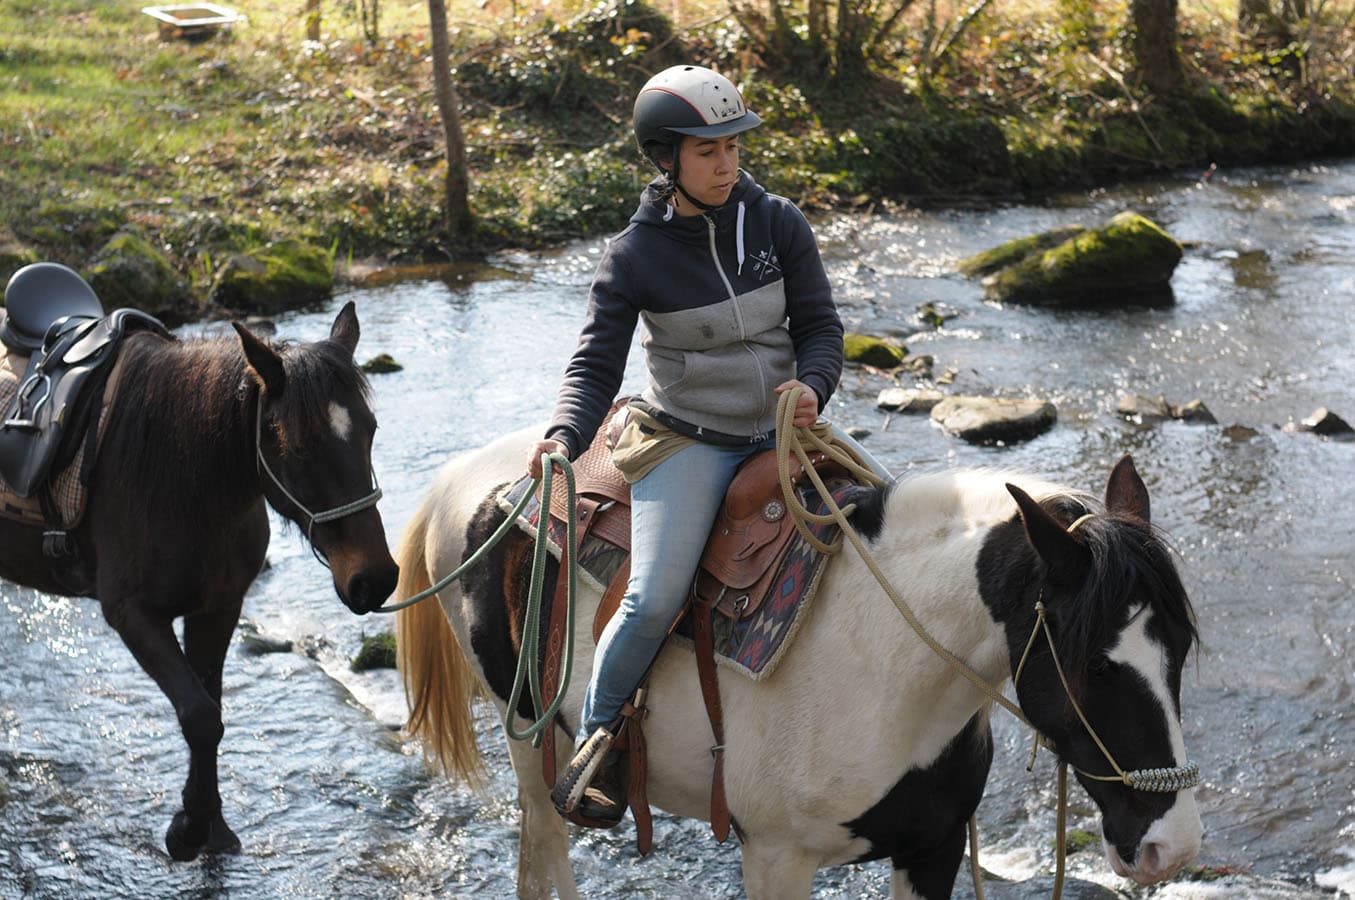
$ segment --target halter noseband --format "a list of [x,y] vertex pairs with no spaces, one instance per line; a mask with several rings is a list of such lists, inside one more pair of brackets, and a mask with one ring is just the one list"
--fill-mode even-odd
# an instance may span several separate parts
[[371,473],[372,491],[361,498],[334,508],[316,513],[311,512],[296,496],[285,487],[266,461],[262,447],[262,432],[264,399],[261,394],[257,400],[256,429],[256,455],[257,469],[266,474],[276,488],[307,518],[306,535],[314,554],[328,568],[328,560],[315,544],[312,537],[314,526],[339,519],[374,506],[383,497],[373,469]]
[[[1038,634],[1043,633],[1049,648],[1056,672],[1073,709],[1084,728],[1100,750],[1116,774],[1112,775],[1094,775],[1074,766],[1079,774],[1091,780],[1122,783],[1133,789],[1147,792],[1170,793],[1198,786],[1200,780],[1198,764],[1191,762],[1178,766],[1125,771],[1118,764],[1083,712],[1064,673],[1046,615],[1042,592],[1035,605],[1036,621],[1013,678],[1013,685],[1018,684],[1022,673]],[[1094,518],[1094,514],[1084,514],[1065,529],[1070,533],[1087,521]]]

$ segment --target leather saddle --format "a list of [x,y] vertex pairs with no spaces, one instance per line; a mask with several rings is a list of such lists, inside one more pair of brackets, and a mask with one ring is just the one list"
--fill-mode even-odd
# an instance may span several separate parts
[[[786,508],[779,480],[775,450],[766,450],[742,463],[728,489],[702,555],[693,587],[695,598],[712,604],[718,612],[735,621],[755,614],[764,599],[780,560],[797,530]],[[611,460],[611,445],[615,443],[619,414],[627,401],[619,400],[589,447],[572,463],[576,485],[576,548],[590,535],[625,550],[630,551],[630,488]],[[628,562],[613,576],[604,593],[594,621],[594,634],[597,638],[620,604],[629,576]],[[567,487],[563,476],[552,479],[551,516],[563,522],[567,514]],[[809,460],[825,481],[851,475],[834,461],[818,453]],[[790,460],[790,480],[794,486],[806,477],[804,465],[794,458]]]
[[24,267],[14,274],[5,291],[5,312],[0,329],[0,340],[11,355],[28,357],[16,395],[0,416],[0,477],[19,496],[29,498],[45,486],[50,475],[71,461],[102,406],[103,387],[114,364],[119,343],[131,331],[148,330],[170,337],[160,320],[134,309],[120,309],[106,316],[92,288],[75,271],[56,263],[39,263]]

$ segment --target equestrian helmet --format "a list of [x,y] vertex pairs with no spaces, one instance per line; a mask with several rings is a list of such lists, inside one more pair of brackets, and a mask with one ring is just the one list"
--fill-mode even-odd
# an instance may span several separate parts
[[633,112],[633,126],[637,144],[648,156],[648,145],[656,142],[676,146],[683,136],[715,138],[741,133],[761,125],[761,117],[747,108],[739,91],[728,78],[708,68],[689,65],[669,67],[648,80],[637,96]]

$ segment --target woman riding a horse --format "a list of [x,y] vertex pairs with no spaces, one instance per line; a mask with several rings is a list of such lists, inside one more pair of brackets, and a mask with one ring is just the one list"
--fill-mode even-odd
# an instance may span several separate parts
[[622,708],[644,676],[686,600],[689,585],[726,488],[740,463],[773,443],[777,394],[802,387],[793,423],[810,427],[833,393],[842,370],[843,331],[813,233],[803,214],[787,199],[767,192],[739,167],[740,135],[761,123],[729,79],[701,66],[675,66],[652,77],[637,95],[632,122],[638,146],[661,174],[647,186],[628,226],[610,241],[595,274],[578,348],[566,369],[549,429],[528,452],[528,473],[540,478],[542,453],[560,453],[573,460],[590,444],[620,386],[634,329],[641,322],[650,387],[630,404],[629,434],[622,438],[642,464],[621,467],[632,490],[632,560],[626,595],[598,643],[578,730],[575,756],[551,792],[558,811],[614,826],[625,812],[625,799],[612,746]]

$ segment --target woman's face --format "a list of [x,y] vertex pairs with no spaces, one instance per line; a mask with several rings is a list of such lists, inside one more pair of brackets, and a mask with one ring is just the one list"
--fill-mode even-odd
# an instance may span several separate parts
[[[739,166],[739,135],[717,138],[701,138],[687,137],[682,140],[679,151],[679,180],[684,190],[695,199],[712,207],[723,205],[727,200],[738,178]],[[679,201],[678,212],[685,215],[697,215],[702,211]]]

